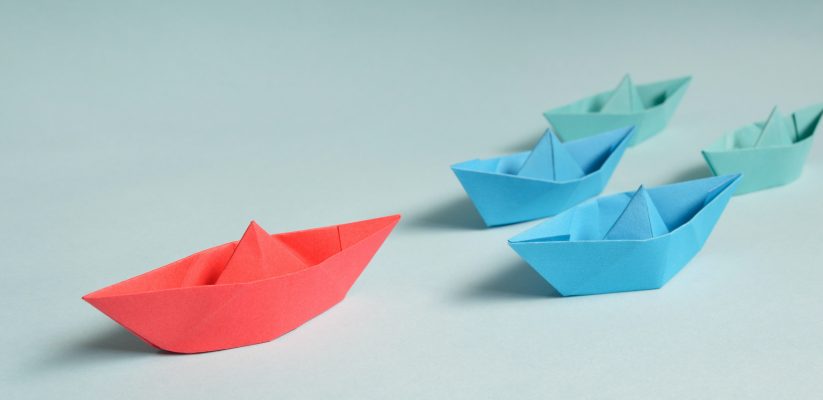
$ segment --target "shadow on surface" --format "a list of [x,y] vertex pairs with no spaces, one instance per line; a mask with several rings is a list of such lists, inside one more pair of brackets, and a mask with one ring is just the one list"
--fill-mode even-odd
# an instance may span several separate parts
[[174,354],[153,348],[121,327],[117,326],[102,331],[94,335],[77,339],[69,339],[50,352],[46,358],[35,361],[25,372],[29,374],[37,375],[45,373],[59,372],[94,364],[112,362],[129,358],[169,355]]
[[500,150],[504,153],[513,153],[527,151],[532,150],[542,136],[545,132],[545,128],[536,131],[530,136],[522,138],[518,141],[513,143],[509,146],[504,147],[504,148]]
[[150,353],[171,354],[157,349],[144,342],[126,330],[118,326],[119,327],[113,327],[83,341],[78,344],[78,348],[82,349],[86,351],[102,353],[106,352],[111,353]]
[[670,183],[674,183],[691,180],[710,177],[714,175],[713,174],[707,164],[701,163],[702,164],[695,165],[685,169],[675,174],[672,178],[667,181]]
[[474,284],[461,294],[460,298],[471,300],[492,300],[504,298],[547,298],[562,297],[558,292],[524,261],[518,259],[500,267],[498,271]]
[[428,209],[418,213],[410,213],[404,225],[410,228],[417,229],[421,228],[430,229],[448,229],[479,230],[487,228],[471,202],[467,197],[461,197],[437,204]]

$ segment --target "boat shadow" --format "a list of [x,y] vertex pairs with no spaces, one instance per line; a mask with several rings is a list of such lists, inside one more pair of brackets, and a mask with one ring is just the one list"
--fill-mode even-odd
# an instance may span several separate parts
[[496,271],[473,284],[457,294],[459,301],[497,301],[503,299],[541,299],[562,297],[558,292],[524,261],[517,259],[503,265]]
[[89,336],[67,343],[61,351],[55,353],[55,358],[50,362],[51,366],[71,366],[88,363],[102,362],[125,358],[145,356],[152,356],[175,355],[175,353],[167,352],[153,347],[119,326],[111,326]]
[[22,372],[27,375],[38,375],[63,372],[67,370],[82,368],[96,364],[105,364],[132,358],[146,357],[169,356],[174,354],[157,349],[147,344],[124,329],[118,326],[112,326],[95,334],[76,339],[70,339],[48,353],[47,357],[37,360],[32,360],[31,365],[24,365]]
[[467,197],[460,197],[451,199],[445,202],[437,204],[419,213],[409,213],[409,217],[405,221],[404,226],[413,229],[442,229],[465,230],[481,230],[487,228],[471,202]]
[[506,153],[517,153],[532,150],[544,133],[546,128],[542,128],[541,130],[535,132],[527,137],[519,138],[519,140],[501,149],[501,152]]
[[667,180],[668,183],[676,183],[685,181],[698,179],[710,177],[714,176],[714,175],[706,163],[700,163],[684,169],[674,175],[671,179]]
[[77,347],[83,351],[101,354],[105,353],[122,354],[173,354],[155,348],[144,342],[126,330],[118,326],[107,329],[95,335],[77,343]]

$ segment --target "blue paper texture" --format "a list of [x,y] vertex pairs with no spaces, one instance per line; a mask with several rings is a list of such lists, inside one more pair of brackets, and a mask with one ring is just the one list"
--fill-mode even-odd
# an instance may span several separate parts
[[737,174],[688,181],[647,189],[643,187],[634,192],[626,192],[594,199],[567,211],[510,239],[509,244],[518,254],[563,296],[597,294],[660,288],[687,264],[703,246],[739,183],[741,175]]
[[531,220],[554,215],[602,192],[628,145],[634,131],[631,126],[582,139],[561,143],[551,130],[547,130],[533,150],[506,156],[482,160],[471,160],[451,165],[452,169],[487,226],[496,226]]

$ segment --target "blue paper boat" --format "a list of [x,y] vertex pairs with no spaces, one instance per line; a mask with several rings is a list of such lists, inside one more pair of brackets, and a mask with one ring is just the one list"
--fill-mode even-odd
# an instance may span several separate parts
[[563,296],[586,295],[660,288],[687,264],[701,249],[734,192],[741,176],[737,174],[694,180],[646,189],[642,187],[635,192],[627,192],[595,199],[565,212],[546,222],[509,239],[510,246]]
[[803,108],[784,118],[776,107],[766,121],[749,124],[723,136],[709,147],[703,150],[703,155],[714,175],[734,173],[742,173],[744,177],[737,190],[738,195],[787,184],[795,180],[801,175],[805,161],[810,151],[813,139],[822,124],[820,122],[823,117],[823,104]]
[[634,85],[627,74],[616,89],[599,93],[545,112],[544,115],[558,135],[565,141],[586,137],[604,131],[627,126],[636,126],[635,135],[630,145],[640,143],[659,133],[668,123],[682,99],[691,80],[691,76],[639,85]]
[[452,169],[487,226],[495,226],[531,220],[554,215],[602,192],[623,154],[634,132],[632,127],[607,132],[582,139],[561,143],[549,129],[533,150],[506,156],[482,160],[471,160],[452,165]]

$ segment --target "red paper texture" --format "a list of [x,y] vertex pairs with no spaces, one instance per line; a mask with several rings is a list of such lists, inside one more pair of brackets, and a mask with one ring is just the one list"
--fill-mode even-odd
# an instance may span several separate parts
[[341,301],[399,220],[398,215],[308,230],[270,235],[253,221],[240,241],[228,243],[202,251],[157,269],[86,295],[83,299],[154,347],[171,352],[192,353],[220,350],[270,341],[296,328]]

